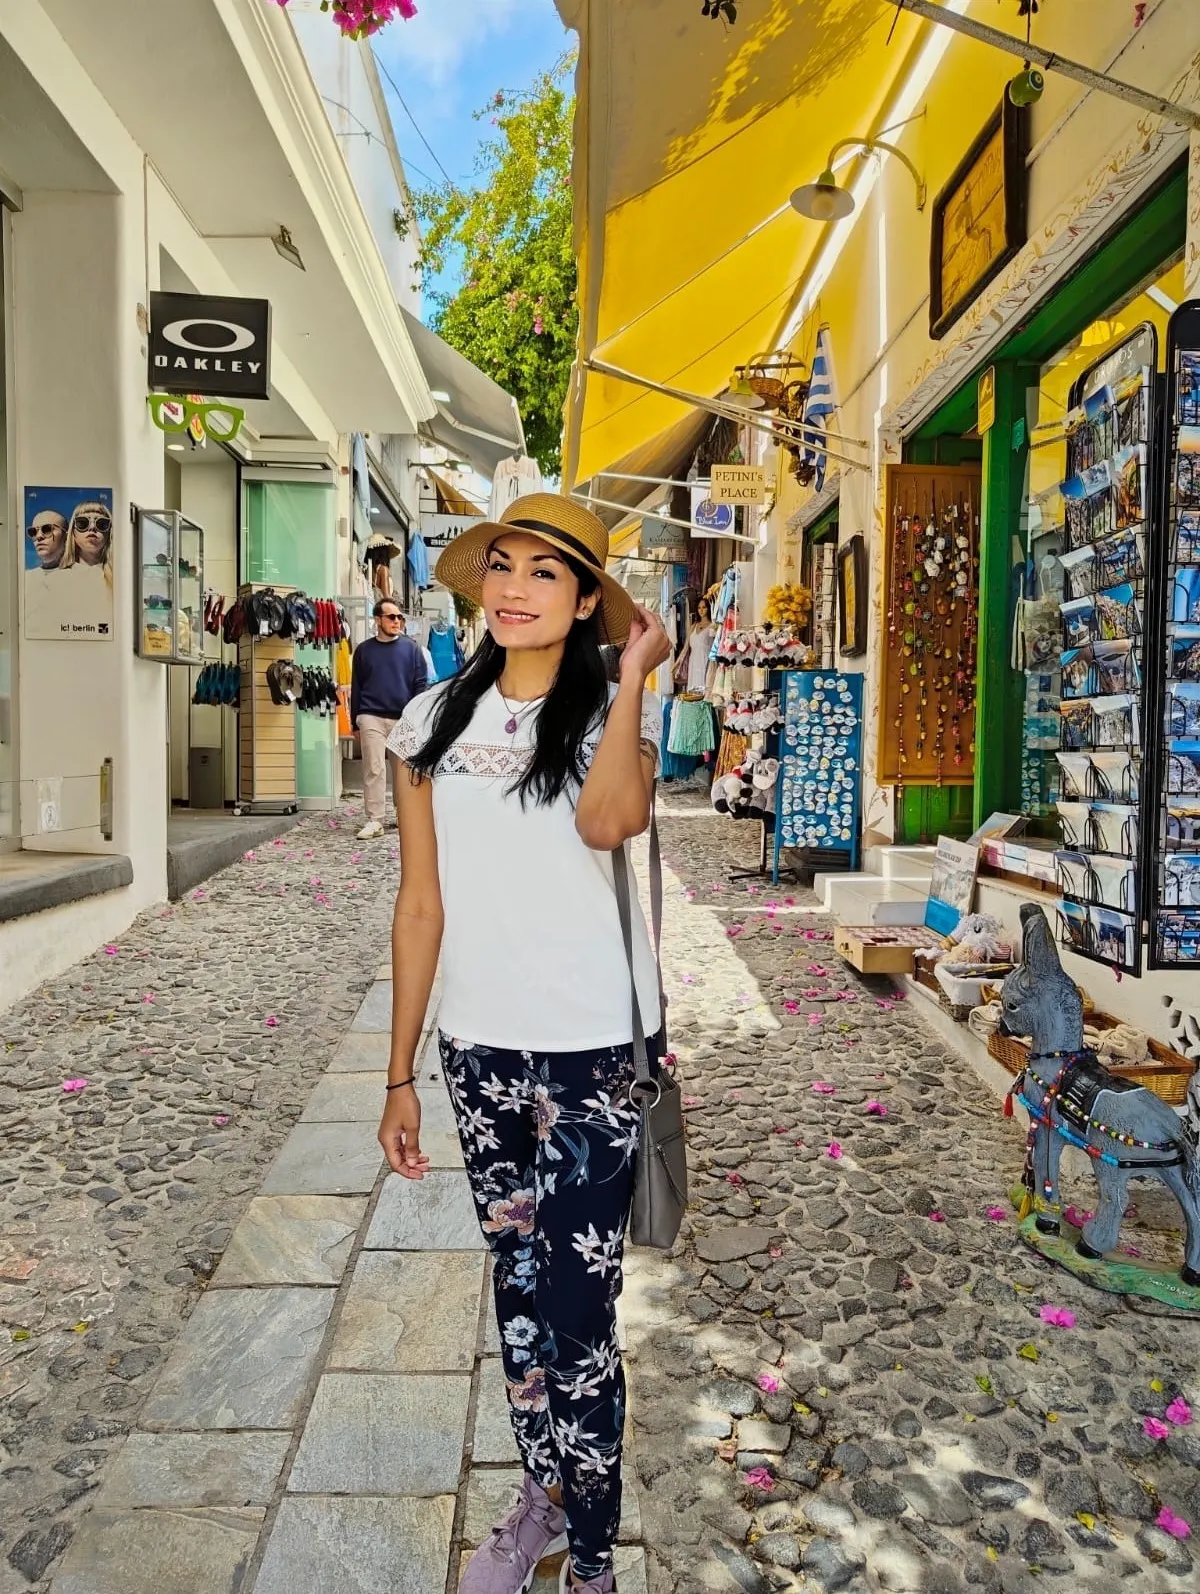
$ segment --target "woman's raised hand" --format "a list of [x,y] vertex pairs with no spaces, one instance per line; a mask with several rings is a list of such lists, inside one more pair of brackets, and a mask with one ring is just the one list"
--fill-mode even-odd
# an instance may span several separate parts
[[622,680],[635,680],[641,685],[657,667],[671,657],[672,650],[670,640],[659,616],[640,605],[635,605],[635,614],[621,658],[620,673]]

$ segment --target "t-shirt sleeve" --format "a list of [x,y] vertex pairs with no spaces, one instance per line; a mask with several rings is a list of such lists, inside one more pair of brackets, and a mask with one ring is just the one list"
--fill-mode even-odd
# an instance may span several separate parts
[[652,745],[655,751],[655,767],[658,767],[663,727],[663,719],[661,702],[657,694],[647,690],[643,692],[641,715],[641,739],[644,743]]
[[421,750],[428,738],[430,728],[431,694],[423,692],[411,699],[387,738],[387,749],[404,761],[409,761]]

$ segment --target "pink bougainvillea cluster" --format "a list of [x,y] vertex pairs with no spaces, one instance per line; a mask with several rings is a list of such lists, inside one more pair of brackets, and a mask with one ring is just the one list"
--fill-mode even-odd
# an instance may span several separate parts
[[[361,38],[373,34],[399,16],[406,21],[411,19],[418,13],[414,0],[322,0],[321,10],[331,11],[334,21],[343,34],[351,38]],[[275,0],[278,5],[286,7],[290,0]]]

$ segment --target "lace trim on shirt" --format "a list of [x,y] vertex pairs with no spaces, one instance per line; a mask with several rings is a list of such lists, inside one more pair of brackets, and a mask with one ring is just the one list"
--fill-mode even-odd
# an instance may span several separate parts
[[[460,741],[450,748],[440,761],[435,771],[435,776],[458,775],[492,779],[519,778],[527,766],[532,750],[528,747],[468,743]],[[415,725],[403,718],[394,726],[386,744],[394,754],[406,761],[417,755],[427,738]],[[659,731],[654,715],[644,709],[641,721],[641,738],[644,745],[655,750],[657,763]],[[585,769],[590,767],[599,738],[595,742],[585,742],[582,752]]]

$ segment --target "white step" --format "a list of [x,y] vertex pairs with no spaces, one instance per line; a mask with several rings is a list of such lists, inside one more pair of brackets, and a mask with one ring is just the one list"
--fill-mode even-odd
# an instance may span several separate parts
[[924,920],[928,890],[897,880],[886,880],[877,875],[844,872],[815,876],[814,889],[823,902],[824,908],[841,925],[921,924]]
[[865,871],[880,877],[927,885],[932,873],[936,849],[932,846],[910,845],[873,846],[866,850],[864,860]]

